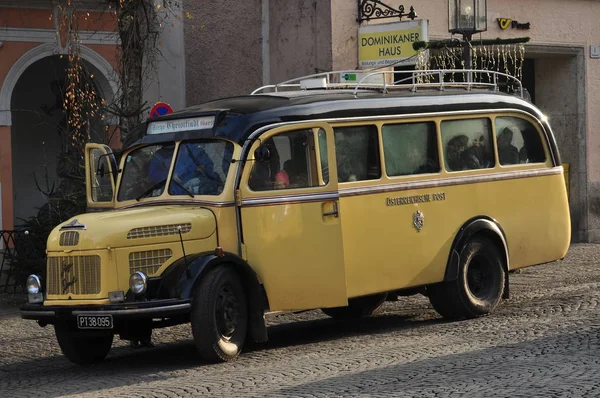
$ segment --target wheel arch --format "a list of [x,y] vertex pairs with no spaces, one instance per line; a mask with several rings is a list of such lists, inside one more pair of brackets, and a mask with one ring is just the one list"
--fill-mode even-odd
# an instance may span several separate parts
[[268,340],[264,316],[264,309],[268,307],[268,300],[257,275],[247,262],[235,254],[226,252],[219,256],[214,252],[204,252],[187,256],[176,261],[164,271],[159,290],[159,297],[166,298],[192,299],[195,290],[199,285],[201,280],[213,269],[224,266],[230,266],[238,275],[248,299],[249,323],[249,332],[252,339],[257,342],[263,342]]
[[460,252],[469,240],[476,236],[484,236],[491,240],[500,250],[504,254],[502,263],[505,271],[505,286],[503,298],[509,298],[509,281],[508,275],[510,260],[507,241],[505,233],[500,224],[494,219],[488,216],[477,216],[465,222],[461,227],[455,237],[449,255],[444,278],[444,282],[456,280],[458,278],[460,259]]

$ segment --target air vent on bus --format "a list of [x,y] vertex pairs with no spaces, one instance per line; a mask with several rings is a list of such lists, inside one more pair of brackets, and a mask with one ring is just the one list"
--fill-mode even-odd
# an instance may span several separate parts
[[169,225],[155,226],[136,228],[129,231],[127,235],[127,239],[147,238],[151,237],[171,235],[178,235],[180,230],[182,234],[190,232],[192,227],[191,223],[186,223],[184,224],[173,224]]
[[64,232],[60,235],[60,239],[59,242],[60,246],[77,246],[79,242],[79,232],[75,231],[66,231],[68,232]]
[[154,250],[138,252],[133,252],[129,254],[129,258],[130,272],[131,274],[137,271],[141,271],[148,275],[154,275],[158,270],[168,259],[172,257],[172,251],[169,249],[161,249],[159,250]]

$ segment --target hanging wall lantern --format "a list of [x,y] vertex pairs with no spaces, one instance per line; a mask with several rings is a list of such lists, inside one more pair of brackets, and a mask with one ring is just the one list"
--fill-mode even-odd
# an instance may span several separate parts
[[462,34],[468,37],[475,33],[482,32],[487,30],[487,0],[449,0],[448,4],[449,16],[449,32]]

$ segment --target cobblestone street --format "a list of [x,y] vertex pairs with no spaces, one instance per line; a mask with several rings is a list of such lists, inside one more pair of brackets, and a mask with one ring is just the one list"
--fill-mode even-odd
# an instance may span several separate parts
[[511,276],[511,299],[502,302],[493,315],[479,319],[457,322],[445,322],[434,312],[426,298],[418,295],[386,303],[375,316],[352,322],[336,322],[315,311],[269,318],[270,342],[247,349],[236,362],[215,365],[203,363],[196,356],[189,325],[158,330],[154,335],[155,348],[131,350],[126,342],[115,339],[112,350],[105,362],[84,368],[71,364],[61,355],[52,327],[40,328],[35,322],[21,320],[14,308],[0,307],[0,397],[65,396],[92,397],[167,397],[190,396],[237,397],[441,397],[463,396],[490,397],[561,397],[600,396],[600,316],[598,302],[600,298],[600,245],[573,245],[565,261],[529,268]]

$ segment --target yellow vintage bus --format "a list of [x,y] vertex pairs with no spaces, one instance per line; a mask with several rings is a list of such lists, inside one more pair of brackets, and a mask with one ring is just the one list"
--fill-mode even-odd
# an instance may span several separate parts
[[457,71],[420,71],[394,83],[390,72],[378,72],[353,86],[337,82],[341,72],[331,72],[261,88],[250,95],[216,100],[145,122],[143,138],[123,151],[118,165],[109,147],[89,143],[86,150],[88,212],[55,227],[47,242],[47,276],[31,275],[27,281],[30,302],[21,307],[21,317],[54,326],[58,342],[66,358],[78,364],[103,360],[111,348],[114,334],[131,341],[148,341],[153,329],[190,322],[199,356],[210,361],[228,361],[239,355],[246,341],[264,342],[268,339],[264,318],[268,312],[318,309],[338,320],[370,315],[384,300],[413,293],[425,294],[439,315],[451,319],[473,318],[490,313],[509,292],[509,271],[564,258],[570,243],[569,208],[559,153],[547,118],[523,97],[520,82],[511,80],[516,94],[503,94],[497,89],[511,77],[486,70],[489,82],[448,83],[443,76]]

